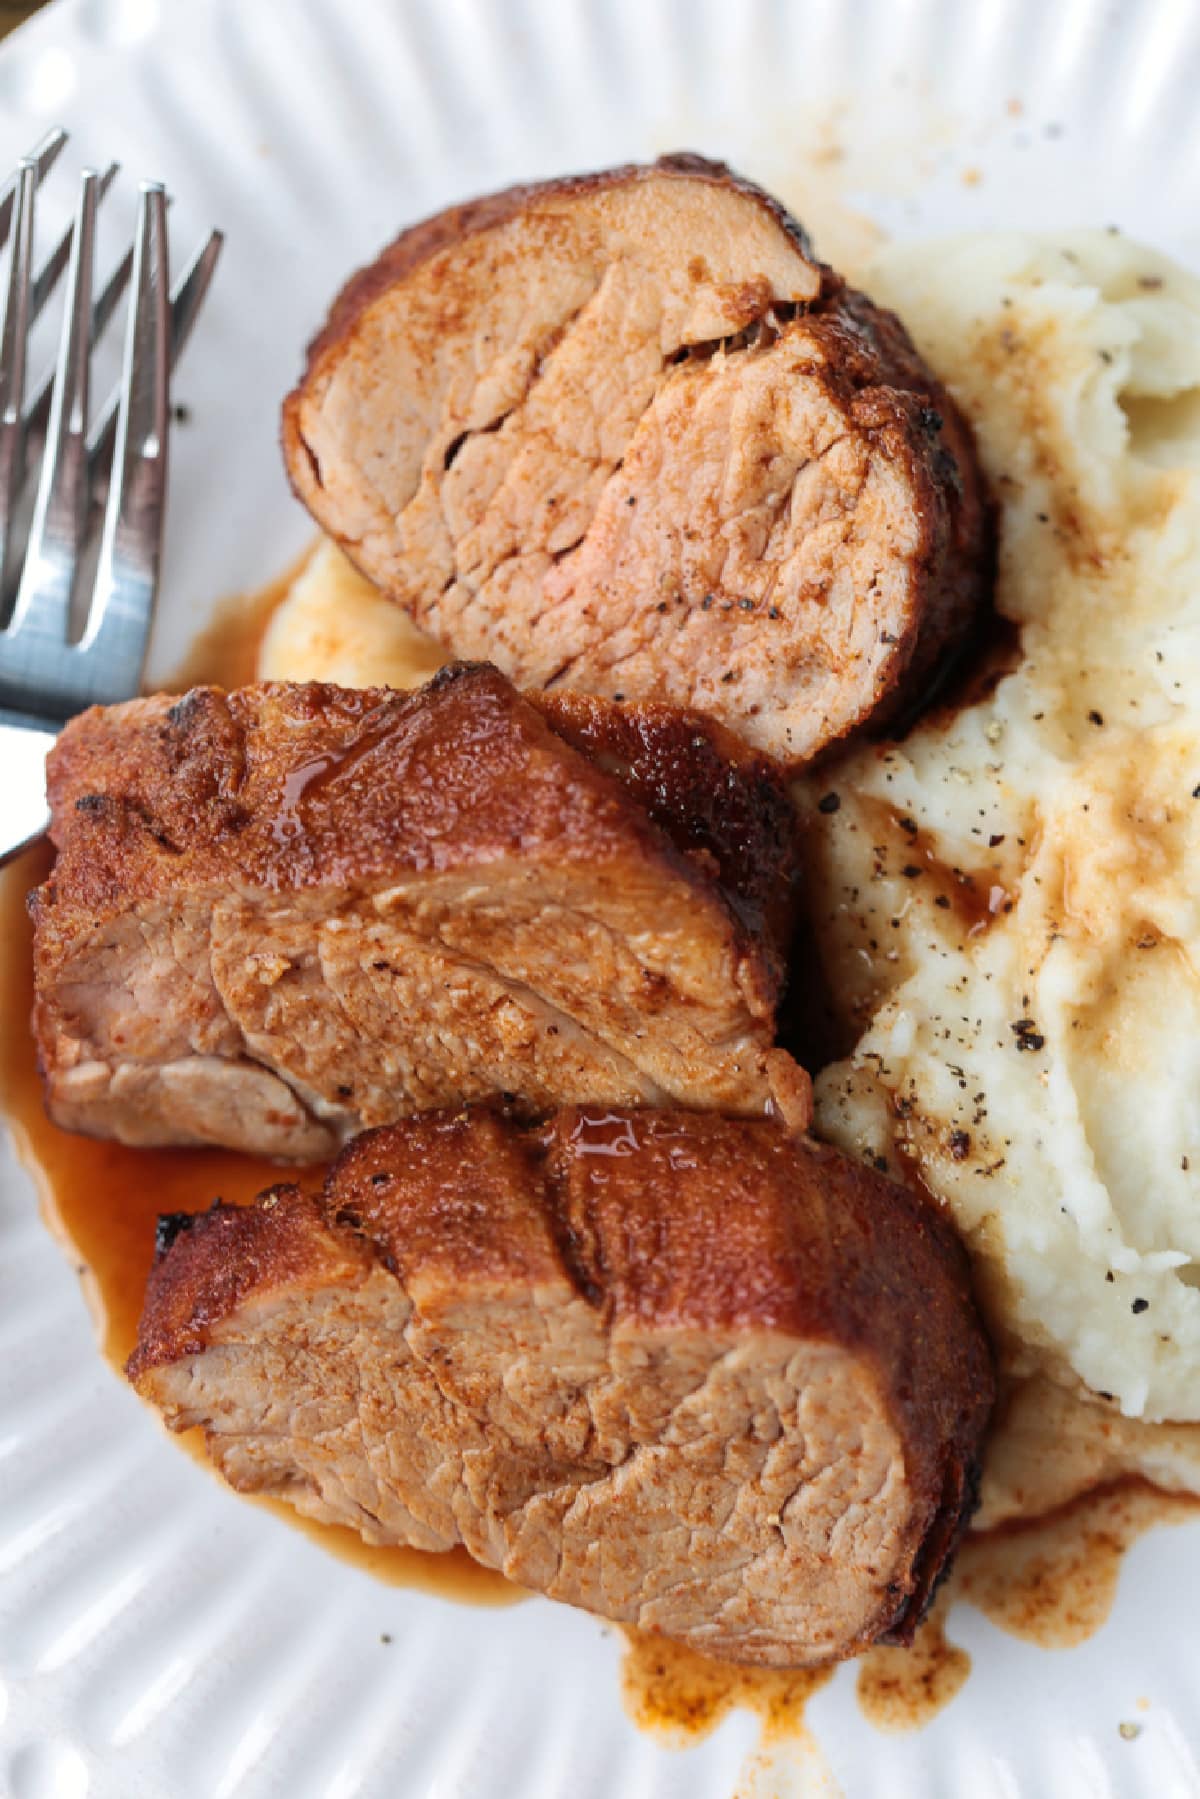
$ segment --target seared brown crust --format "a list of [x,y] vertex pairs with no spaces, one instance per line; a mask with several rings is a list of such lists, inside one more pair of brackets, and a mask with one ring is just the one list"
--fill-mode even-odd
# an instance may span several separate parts
[[995,569],[995,518],[969,425],[951,395],[923,361],[901,320],[822,264],[825,284],[820,308],[838,328],[831,364],[846,341],[845,329],[867,341],[877,359],[873,379],[869,361],[858,366],[864,386],[877,386],[871,401],[906,442],[922,446],[910,464],[923,530],[924,552],[924,611],[900,658],[890,692],[880,693],[874,714],[859,721],[881,731],[902,714],[913,714],[928,698],[960,650],[991,592]]
[[982,1439],[993,1398],[992,1359],[973,1306],[965,1254],[949,1223],[924,1199],[827,1148],[792,1138],[775,1125],[692,1113],[571,1108],[541,1126],[524,1126],[487,1110],[428,1116],[361,1136],[344,1151],[318,1196],[277,1188],[243,1211],[218,1205],[177,1235],[152,1272],[130,1377],[148,1397],[162,1398],[153,1371],[204,1351],[251,1298],[267,1301],[283,1286],[325,1288],[362,1280],[366,1264],[391,1270],[420,1316],[426,1300],[527,1287],[545,1291],[564,1276],[613,1331],[668,1345],[698,1331],[752,1344],[756,1333],[849,1351],[866,1367],[900,1438],[909,1509],[903,1539],[879,1612],[843,1654],[878,1638],[908,1642],[933,1583],[943,1571],[974,1504]]
[[[562,756],[541,716],[491,667],[451,665],[414,692],[266,683],[229,692],[197,686],[178,700],[165,695],[83,714],[63,733],[47,761],[52,835],[60,855],[52,885],[57,895],[68,882],[80,905],[124,904],[177,886],[184,856],[195,875],[237,872],[246,883],[278,891],[371,883],[399,869],[456,868],[509,851],[516,841],[531,856],[551,846],[562,858],[617,846],[618,834],[631,827],[651,850],[671,854],[611,778],[577,758],[565,793],[561,784]],[[43,917],[47,898],[43,889],[34,916]]]
[[[514,188],[452,209],[414,226],[346,284],[309,350],[304,377],[283,404],[283,452],[297,493],[367,575],[389,588],[390,578],[376,548],[365,554],[355,531],[366,528],[358,500],[353,528],[342,528],[338,496],[328,491],[306,435],[305,419],[345,358],[354,359],[375,305],[420,269],[433,267],[447,331],[471,315],[472,297],[448,253],[518,218],[524,209],[672,176],[745,196],[786,234],[813,275],[810,297],[781,306],[765,282],[757,303],[745,297],[744,319],[763,318],[788,341],[788,317],[796,318],[797,369],[845,423],[845,435],[894,473],[905,490],[905,529],[914,535],[904,554],[913,600],[888,613],[872,592],[855,597],[881,614],[874,651],[858,637],[834,658],[835,685],[818,689],[807,725],[773,719],[771,700],[763,700],[746,633],[753,626],[754,655],[795,673],[801,691],[808,692],[807,657],[833,655],[827,643],[813,647],[820,624],[801,625],[759,599],[749,622],[737,610],[745,600],[722,601],[700,628],[693,615],[705,600],[702,591],[670,591],[672,633],[682,622],[690,633],[685,644],[671,634],[650,637],[653,649],[635,660],[626,649],[613,665],[575,633],[562,666],[550,668],[547,647],[514,650],[501,630],[481,636],[475,608],[497,602],[473,600],[465,634],[441,602],[396,595],[454,652],[491,655],[524,686],[561,682],[586,691],[699,705],[789,765],[800,765],[857,729],[882,727],[920,704],[960,645],[993,577],[993,522],[968,426],[947,392],[924,364],[900,322],[814,258],[802,228],[776,201],[717,162],[681,154],[650,164]],[[563,585],[567,570],[555,568],[545,604],[553,611],[567,605],[602,620],[609,604],[610,549],[601,549]],[[711,664],[723,656],[730,686],[712,686]],[[699,388],[682,404],[682,429],[691,430]],[[660,426],[669,455],[676,422]],[[613,591],[625,592],[629,571],[622,565]],[[666,537],[680,528],[673,518],[663,526]],[[660,573],[646,568],[646,592]],[[539,544],[521,539],[521,549],[534,553]]]
[[[326,349],[335,348],[351,333],[359,317],[379,295],[421,263],[483,231],[493,229],[520,213],[532,199],[575,197],[645,179],[651,173],[673,173],[725,187],[732,185],[751,199],[792,237],[803,255],[815,262],[804,228],[774,198],[721,163],[692,152],[668,153],[649,165],[625,164],[614,168],[539,182],[521,184],[450,207],[405,229],[373,262],[351,276],[333,301],[326,322],[308,346],[304,380],[309,378]],[[295,430],[294,407],[296,392],[285,399],[283,421],[285,439]]]
[[[520,850],[564,859],[627,851],[628,834],[703,892],[716,874],[759,932],[772,923],[755,893],[763,883],[794,897],[797,853],[790,802],[777,770],[709,727],[657,707],[624,718],[616,706],[576,704],[569,695],[534,706],[488,665],[450,664],[413,692],[265,683],[229,692],[207,686],[78,715],[58,739],[46,762],[52,836],[59,854],[52,880],[31,897],[39,925],[69,890],[71,905],[95,911],[168,892],[179,886],[182,856],[195,877],[236,873],[241,881],[281,892],[328,885],[366,886],[403,868],[448,870]],[[786,912],[770,951],[780,957],[792,916]],[[716,868],[675,851],[711,850]],[[762,866],[738,870],[741,853]],[[688,807],[697,808],[690,840]]]
[[593,764],[615,775],[679,849],[716,880],[742,924],[772,958],[781,985],[799,902],[799,838],[795,810],[777,766],[711,718],[658,703],[619,704],[589,695],[560,690],[530,696],[558,736],[578,748]]
[[918,560],[923,601],[871,706],[863,710],[849,730],[867,725],[881,731],[899,714],[918,707],[962,644],[990,589],[994,573],[994,518],[968,424],[949,393],[924,364],[899,318],[850,286],[826,266],[817,330],[826,343],[833,378],[857,387],[857,398],[848,405],[856,420],[908,473],[922,537]]
[[237,1207],[218,1201],[205,1214],[170,1214],[168,1230],[160,1227],[137,1344],[126,1370],[131,1380],[155,1364],[202,1352],[208,1346],[211,1330],[259,1290],[308,1281],[318,1271],[326,1278],[355,1280],[371,1266],[371,1249],[337,1222],[331,1226],[321,1207],[293,1183],[282,1183],[259,1194],[251,1206]]
[[569,1262],[584,1286],[604,1295],[615,1316],[663,1326],[782,1330],[798,1338],[856,1346],[875,1364],[904,1441],[908,1473],[923,1522],[911,1582],[873,1637],[908,1644],[977,1504],[984,1429],[995,1393],[991,1355],[975,1314],[967,1256],[950,1220],[918,1193],[811,1139],[800,1139],[769,1123],[681,1113],[607,1113],[577,1109],[559,1114],[547,1131],[556,1215]]
[[[727,765],[711,732],[683,739],[666,716],[633,733],[601,708],[560,733],[492,667],[453,665],[416,693],[265,684],[228,693],[209,687],[86,713],[69,724],[48,760],[48,786],[58,858],[51,877],[33,896],[37,997],[34,1022],[52,1114],[64,1125],[137,1142],[214,1141],[308,1161],[328,1152],[354,1128],[501,1090],[543,1108],[571,1098],[675,1099],[760,1111],[772,1095],[807,1119],[808,1085],[787,1057],[771,1048],[797,866],[789,802],[777,776],[737,749]],[[689,836],[681,810],[694,802],[709,809]]]

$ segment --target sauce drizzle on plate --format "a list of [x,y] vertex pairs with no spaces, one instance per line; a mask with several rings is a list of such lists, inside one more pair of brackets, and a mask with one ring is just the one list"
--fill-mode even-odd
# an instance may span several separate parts
[[[134,1343],[159,1213],[203,1210],[218,1197],[242,1204],[281,1178],[319,1181],[322,1168],[300,1169],[224,1150],[138,1149],[63,1133],[46,1118],[27,1021],[32,1002],[31,931],[23,897],[50,872],[52,851],[42,843],[0,871],[0,979],[8,1002],[0,1028],[0,1108],[39,1190],[45,1221],[82,1279],[102,1351],[120,1377]],[[971,1658],[947,1636],[946,1617],[959,1598],[974,1605],[999,1627],[1042,1648],[1067,1648],[1099,1630],[1113,1606],[1123,1552],[1153,1524],[1198,1516],[1200,1503],[1130,1480],[1090,1493],[1042,1520],[1023,1521],[968,1539],[912,1650],[874,1648],[858,1661],[857,1694],[865,1718],[881,1731],[919,1729],[952,1701],[968,1677]],[[735,1706],[753,1711],[762,1721],[764,1744],[805,1742],[804,1705],[833,1675],[834,1669],[782,1671],[733,1667],[654,1637],[628,1631],[621,1679],[625,1707],[638,1725],[677,1744],[708,1735]],[[526,1595],[458,1550],[443,1555],[365,1545],[350,1529],[308,1521],[283,1501],[257,1499],[283,1521],[378,1580],[476,1604],[510,1604]],[[241,596],[221,607],[171,684],[178,689],[199,681],[233,685],[253,679],[263,631],[311,552],[257,595]],[[1005,890],[945,869],[918,843],[915,850],[941,884],[968,934],[975,934],[1010,899]],[[628,1142],[615,1140],[605,1116],[579,1120],[592,1154],[628,1154]],[[201,1432],[189,1430],[177,1440],[207,1467]],[[897,820],[880,808],[883,829],[898,830]]]
[[[28,1020],[32,1003],[31,928],[24,902],[26,893],[49,873],[52,852],[42,843],[0,871],[0,986],[6,1001],[0,1032],[0,1109],[12,1130],[19,1154],[38,1187],[44,1219],[82,1281],[102,1352],[120,1378],[135,1341],[145,1282],[152,1262],[156,1221],[159,1213],[203,1211],[217,1198],[246,1204],[261,1190],[283,1179],[320,1180],[322,1168],[300,1170],[252,1156],[216,1149],[144,1149],[74,1135],[58,1129],[45,1115]],[[388,1584],[415,1587],[451,1599],[489,1605],[513,1603],[525,1594],[502,1576],[477,1564],[461,1549],[443,1555],[367,1545],[348,1529],[307,1520],[282,1501],[256,1500],[335,1555]],[[177,1439],[207,1468],[200,1431],[189,1431]]]

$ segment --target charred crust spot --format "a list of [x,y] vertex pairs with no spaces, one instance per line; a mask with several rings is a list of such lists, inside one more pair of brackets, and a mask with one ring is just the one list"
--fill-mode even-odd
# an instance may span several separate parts
[[159,1214],[156,1221],[154,1245],[154,1259],[156,1264],[167,1253],[182,1234],[192,1229],[197,1220],[198,1214],[182,1212]]
[[982,1472],[981,1458],[977,1456],[966,1465],[953,1457],[947,1467],[943,1485],[941,1502],[914,1562],[910,1588],[892,1619],[877,1639],[882,1643],[905,1647],[910,1646],[918,1627],[927,1613],[938,1589],[949,1572],[957,1546],[978,1505]]
[[452,661],[439,668],[420,691],[425,695],[433,696],[485,676],[500,680],[498,672],[491,664],[479,662]]
[[172,731],[184,734],[193,728],[206,709],[206,701],[205,689],[193,688],[182,696],[171,706],[166,715],[166,723]]

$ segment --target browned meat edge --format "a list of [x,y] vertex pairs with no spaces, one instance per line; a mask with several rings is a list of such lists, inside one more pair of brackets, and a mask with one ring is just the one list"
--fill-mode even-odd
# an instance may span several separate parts
[[[921,568],[922,599],[888,665],[886,686],[876,689],[845,723],[842,733],[909,724],[924,703],[935,695],[964,648],[979,609],[989,596],[995,573],[995,520],[967,422],[949,393],[921,358],[899,318],[847,284],[835,270],[814,258],[805,229],[776,199],[725,165],[690,152],[677,152],[648,165],[625,164],[609,170],[518,186],[447,209],[408,228],[370,264],[351,276],[333,302],[325,324],[309,344],[303,378],[284,401],[281,429],[286,464],[308,454],[298,420],[301,396],[320,364],[350,339],[362,314],[393,284],[424,261],[470,237],[505,223],[534,197],[579,195],[630,182],[663,170],[738,190],[777,222],[819,274],[821,291],[813,302],[797,305],[828,356],[827,379],[843,410],[855,409],[857,428],[877,440],[907,472],[922,539],[914,562]],[[831,739],[815,755],[839,747]]]
[[[995,1392],[990,1352],[973,1305],[966,1255],[949,1221],[921,1197],[821,1145],[792,1139],[775,1125],[692,1113],[617,1111],[596,1115],[573,1107],[542,1126],[522,1126],[485,1109],[424,1117],[359,1137],[333,1166],[322,1193],[305,1199],[295,1187],[272,1189],[251,1206],[163,1220],[162,1251],[150,1280],[130,1377],[147,1396],[161,1399],[153,1371],[203,1353],[245,1304],[316,1281],[358,1280],[371,1265],[388,1269],[416,1299],[417,1318],[445,1292],[459,1309],[475,1288],[492,1293],[509,1281],[547,1289],[547,1247],[561,1277],[613,1328],[635,1325],[642,1343],[689,1331],[786,1333],[802,1345],[834,1343],[869,1365],[903,1444],[908,1509],[893,1581],[871,1626],[839,1650],[851,1655],[873,1640],[908,1643],[975,1505],[982,1440]],[[478,1172],[465,1184],[458,1170],[481,1159],[496,1175],[493,1193]],[[514,1192],[498,1165],[515,1156],[526,1191]],[[848,1394],[844,1434],[866,1427]]]

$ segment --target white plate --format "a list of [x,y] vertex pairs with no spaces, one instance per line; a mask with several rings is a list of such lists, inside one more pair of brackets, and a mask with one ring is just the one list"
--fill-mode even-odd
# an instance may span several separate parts
[[[892,231],[1113,221],[1200,267],[1200,11],[1187,0],[1128,6],[1019,0],[519,0],[60,0],[0,49],[0,160],[11,160],[54,120],[72,127],[71,164],[113,156],[172,185],[180,243],[214,222],[228,230],[226,261],[176,391],[195,416],[178,434],[164,616],[153,665],[168,670],[214,597],[253,586],[284,567],[310,534],[283,481],[276,446],[276,408],[335,283],[403,223],[453,199],[507,182],[690,146],[722,155],[793,196],[813,149],[847,195]],[[9,1158],[0,1165],[0,1790],[10,1799],[239,1799],[421,1795],[433,1799],[661,1799],[820,1791],[870,1795],[1130,1795],[1174,1799],[1200,1792],[1200,1670],[1195,1623],[1200,1526],[1155,1532],[1129,1554],[1112,1622],[1083,1649],[1051,1655],[1018,1643],[964,1610],[952,1630],[975,1659],[969,1684],[930,1728],[910,1738],[881,1737],[861,1719],[846,1670],[809,1707],[814,1749],[754,1756],[757,1725],[743,1713],[687,1752],[661,1748],[627,1722],[618,1699],[619,1639],[587,1618],[536,1600],[505,1611],[467,1609],[375,1584],[230,1495],[174,1449],[98,1357],[74,1278],[38,1225],[30,1184]],[[1131,1716],[1144,1726],[1132,1743],[1116,1727]]]

